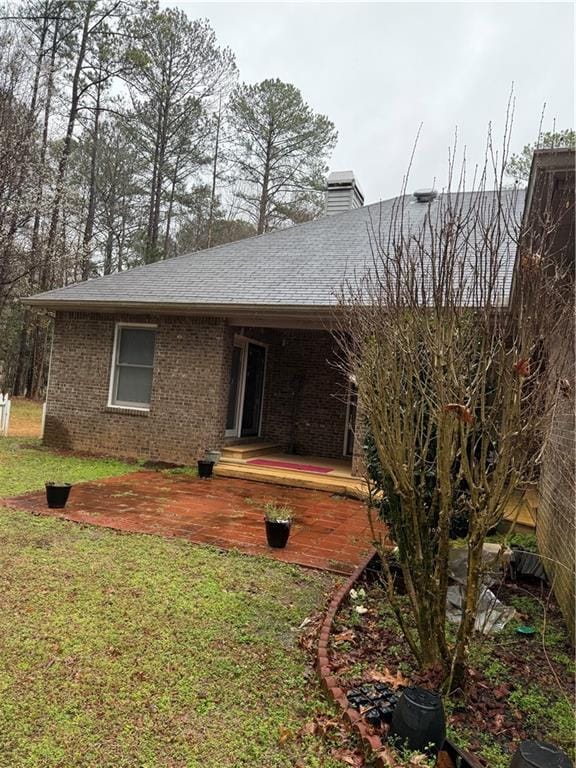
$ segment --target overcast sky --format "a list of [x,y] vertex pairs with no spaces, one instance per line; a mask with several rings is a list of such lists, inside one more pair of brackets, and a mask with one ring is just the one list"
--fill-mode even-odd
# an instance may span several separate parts
[[571,3],[386,3],[325,3],[163,2],[183,8],[192,17],[208,17],[221,44],[229,46],[236,55],[241,81],[252,83],[276,76],[297,86],[313,110],[324,113],[334,122],[340,135],[330,163],[331,170],[353,170],[365,193],[367,204],[399,193],[419,124],[423,125],[408,191],[433,185],[442,189],[446,176],[448,150],[457,127],[461,146],[466,145],[469,169],[482,158],[488,122],[492,121],[496,137],[501,140],[507,100],[513,82],[516,101],[512,146],[514,152],[536,139],[544,102],[546,106],[544,130],[551,130],[555,119],[558,129],[574,127],[574,11]]

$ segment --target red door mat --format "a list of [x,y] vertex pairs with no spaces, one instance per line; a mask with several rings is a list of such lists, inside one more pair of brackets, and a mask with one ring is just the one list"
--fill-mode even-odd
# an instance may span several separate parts
[[305,472],[311,472],[323,474],[327,474],[333,471],[332,468],[315,465],[297,463],[267,459],[249,459],[246,463],[255,465],[276,468],[286,469]]

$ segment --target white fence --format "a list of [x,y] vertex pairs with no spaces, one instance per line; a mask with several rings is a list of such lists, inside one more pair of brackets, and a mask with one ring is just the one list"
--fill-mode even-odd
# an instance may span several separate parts
[[7,436],[9,428],[10,412],[11,402],[7,394],[6,395],[0,394],[0,436]]

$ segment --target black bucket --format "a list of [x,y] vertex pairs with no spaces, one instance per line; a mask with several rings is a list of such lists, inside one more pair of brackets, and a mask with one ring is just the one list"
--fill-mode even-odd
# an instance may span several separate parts
[[441,696],[434,692],[418,687],[409,687],[403,691],[393,712],[391,734],[395,743],[411,750],[423,752],[428,751],[437,753],[444,742],[446,734],[445,716]]
[[550,743],[527,740],[520,743],[515,753],[509,768],[573,768],[573,763],[567,755],[555,746]]
[[58,509],[64,508],[67,502],[72,485],[67,483],[62,484],[46,483],[45,487],[46,489],[46,494],[47,504],[49,508]]
[[267,541],[269,546],[275,548],[284,548],[286,545],[289,537],[291,525],[289,521],[283,521],[265,520]]
[[199,460],[197,464],[198,468],[198,474],[200,478],[207,478],[211,477],[213,472],[214,462],[206,460]]

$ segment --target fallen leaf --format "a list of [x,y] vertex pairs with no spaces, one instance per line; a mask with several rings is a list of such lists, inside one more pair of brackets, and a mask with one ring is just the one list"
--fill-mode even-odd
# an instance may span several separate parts
[[288,741],[293,738],[293,734],[291,730],[280,724],[279,731],[279,736],[278,740],[280,745],[284,745]]
[[317,727],[317,723],[314,721],[309,721],[303,726],[302,731],[303,734],[312,736],[316,733]]
[[377,752],[379,758],[383,763],[391,768],[398,768],[398,763],[395,755],[391,748],[387,745],[383,745],[382,749]]
[[501,731],[503,727],[505,719],[504,715],[502,714],[498,714],[494,717],[493,724],[493,729],[497,731]]
[[498,701],[502,700],[506,698],[510,692],[510,687],[505,684],[503,684],[493,689],[494,696]]
[[331,756],[355,768],[362,768],[364,765],[364,760],[361,755],[348,749],[338,748],[340,749],[332,749]]
[[349,629],[334,636],[332,641],[336,643],[354,641],[356,637],[356,633],[352,630]]
[[443,751],[438,754],[436,768],[455,768],[454,762],[448,753]]
[[399,671],[395,674],[391,673],[388,668],[384,668],[383,672],[373,669],[369,670],[366,674],[371,680],[387,684],[394,688],[405,687],[409,686],[412,683]]

